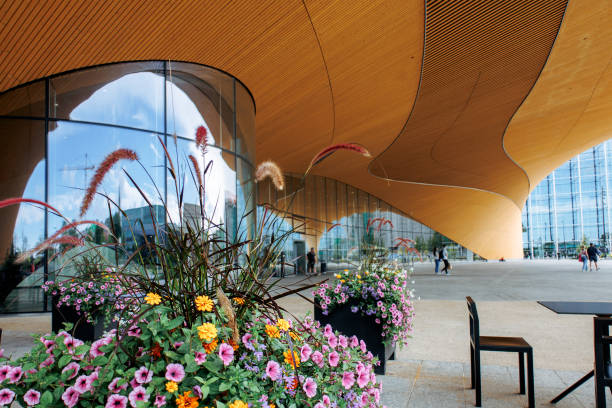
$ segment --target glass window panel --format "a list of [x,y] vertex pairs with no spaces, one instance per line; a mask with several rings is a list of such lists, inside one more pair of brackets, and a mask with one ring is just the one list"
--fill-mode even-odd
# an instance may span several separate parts
[[50,116],[54,118],[75,120],[119,125],[160,132],[164,131],[163,70],[163,62],[137,62],[102,66],[71,73],[50,79]]
[[0,94],[0,115],[13,116],[27,116],[45,118],[45,81],[41,80]]
[[[21,312],[43,312],[43,293],[40,287],[44,280],[44,259],[42,255],[34,255],[22,263],[17,263],[16,258],[24,252],[34,247],[44,239],[44,210],[31,204],[24,204],[0,209],[0,290],[0,313]],[[0,200],[15,197],[24,197],[45,201],[45,170],[44,149],[45,143],[44,122],[12,119],[0,119],[0,134],[11,137],[0,137],[0,159],[5,167],[0,174]]]
[[255,160],[255,106],[250,93],[237,81],[235,81],[236,91],[236,122],[237,126],[236,133],[236,152],[243,157],[252,162],[256,161]]
[[[237,159],[237,181],[236,186],[238,234],[239,240],[245,240],[253,237],[255,228],[254,205],[253,176],[253,170],[252,166],[242,159]],[[223,182],[218,188],[223,188]]]

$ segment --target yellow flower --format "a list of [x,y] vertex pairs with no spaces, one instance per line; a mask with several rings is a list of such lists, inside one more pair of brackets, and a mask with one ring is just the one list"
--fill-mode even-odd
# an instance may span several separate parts
[[294,331],[290,331],[289,333],[292,339],[295,341],[299,339],[300,339],[299,335],[295,332]]
[[356,275],[356,276],[357,279],[361,279],[361,276],[360,275]]
[[340,280],[341,276],[340,274],[336,274],[335,276],[338,280],[339,278]]
[[213,323],[203,323],[202,325],[197,327],[199,338],[208,342],[209,342],[213,340],[217,337],[217,330]]
[[239,305],[243,305],[245,302],[244,298],[239,297],[235,297],[231,299],[235,302],[235,303]]
[[248,408],[248,404],[244,402],[241,400],[235,400],[235,401],[229,404],[229,408]]
[[280,338],[280,333],[277,327],[273,325],[266,325],[266,326],[265,330],[268,335],[269,336],[273,338]]
[[145,296],[144,300],[145,300],[147,304],[152,305],[157,305],[161,303],[161,296],[157,294],[153,293],[149,293]]
[[278,328],[282,331],[288,331],[290,327],[290,325],[288,321],[284,319],[280,318],[282,319],[278,319],[277,324]]
[[288,350],[283,352],[284,358],[285,358],[285,362],[294,368],[299,367],[300,365],[300,360],[298,355],[297,352],[293,351],[293,355],[290,350]]
[[273,404],[269,404],[269,407],[272,408],[276,408],[275,404],[271,403]]
[[348,269],[344,269],[344,272],[349,272],[349,270]]
[[367,271],[365,271],[365,275],[369,275],[369,272]]
[[211,312],[213,308],[213,302],[208,296],[204,295],[200,296],[197,296],[195,300],[195,304],[198,311],[207,312]]
[[177,391],[178,389],[178,385],[177,383],[173,381],[168,381],[165,386],[167,391],[168,392],[173,393]]
[[341,283],[345,283],[345,280],[341,279],[343,280],[340,280]]

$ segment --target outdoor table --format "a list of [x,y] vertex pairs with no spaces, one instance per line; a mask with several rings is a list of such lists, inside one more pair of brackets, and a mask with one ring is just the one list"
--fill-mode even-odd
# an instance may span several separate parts
[[[539,304],[558,314],[569,314],[594,315],[602,317],[608,317],[612,316],[612,302],[590,302],[568,301],[538,301]],[[558,402],[589,379],[594,376],[594,370],[592,370],[569,387],[550,402],[554,404]],[[606,347],[605,355],[606,362],[610,360],[609,351]]]

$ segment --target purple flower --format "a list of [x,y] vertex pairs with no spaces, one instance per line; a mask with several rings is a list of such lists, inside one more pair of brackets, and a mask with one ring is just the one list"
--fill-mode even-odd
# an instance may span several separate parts
[[234,352],[233,347],[226,343],[222,343],[219,347],[218,354],[221,359],[222,359],[224,366],[228,366],[232,361],[234,357]]
[[75,387],[70,386],[72,387],[68,387],[62,395],[62,399],[67,407],[70,408],[74,407],[77,403],[79,399],[80,394],[75,388]]
[[91,376],[81,375],[81,376],[77,378],[74,387],[80,394],[87,392],[91,390],[91,386],[93,381],[90,377]]
[[352,313],[357,313],[359,309],[357,306],[352,306],[351,309]]
[[195,352],[195,360],[198,365],[200,365],[204,363],[206,361],[207,355],[205,352]]
[[308,344],[306,344],[300,348],[300,357],[303,362],[307,362],[310,357],[312,353],[312,350]]
[[304,381],[303,388],[303,389],[306,394],[308,398],[312,398],[316,395],[317,389],[317,385],[315,381],[311,378],[309,377]]
[[160,408],[165,405],[166,405],[166,397],[163,395],[157,395],[155,399],[154,405],[159,408]]
[[350,389],[353,385],[355,382],[354,373],[352,372],[344,372],[342,376],[342,384],[346,390]]
[[130,404],[133,408],[137,408],[137,403],[141,401],[148,401],[149,397],[149,396],[146,392],[145,388],[141,387],[143,386],[139,386],[135,388],[129,393],[128,397]]
[[120,395],[114,394],[110,396],[109,396],[106,403],[105,408],[126,408],[128,399],[127,397]]
[[25,394],[23,397],[24,400],[28,406],[33,406],[39,404],[40,400],[40,392],[37,391],[33,389],[29,389]]
[[177,363],[167,364],[165,377],[168,381],[181,382],[185,376],[185,374],[184,367],[180,364]]
[[328,355],[328,361],[331,367],[335,367],[337,366],[339,361],[339,357],[337,352],[334,351]]
[[18,382],[21,378],[23,374],[23,369],[19,366],[15,366],[9,371],[7,376],[11,384]]
[[122,379],[119,377],[115,377],[108,386],[109,390],[114,393],[118,393],[122,390],[126,389],[128,385],[127,382],[121,385],[118,385],[118,382]]
[[8,389],[4,389],[0,390],[0,405],[3,406],[11,404],[15,396],[14,392]]
[[137,383],[142,384],[146,384],[150,382],[151,382],[153,376],[153,372],[145,367],[143,366],[142,366],[135,372],[134,377]]
[[201,388],[199,385],[195,385],[193,388],[193,391],[194,395],[201,399],[203,395]]
[[244,344],[245,348],[251,351],[253,351],[255,350],[251,340],[252,338],[252,334],[248,333],[246,333],[246,334],[242,336],[242,343]]
[[277,362],[270,360],[272,361],[268,361],[266,368],[266,374],[271,380],[275,381],[279,379],[281,375],[281,371],[280,366]]

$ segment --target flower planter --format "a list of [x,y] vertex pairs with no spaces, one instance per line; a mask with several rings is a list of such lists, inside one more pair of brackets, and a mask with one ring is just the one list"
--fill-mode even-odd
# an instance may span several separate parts
[[72,323],[74,327],[70,330],[70,334],[74,337],[84,341],[93,341],[102,337],[105,329],[104,321],[104,317],[98,314],[94,323],[89,323],[85,316],[78,314],[74,307],[62,305],[58,308],[56,305],[58,300],[57,296],[53,296],[52,305],[52,331],[56,333],[64,329],[64,323]]
[[347,303],[339,306],[330,311],[328,315],[324,315],[322,310],[317,303],[314,309],[315,319],[323,325],[329,324],[336,330],[347,336],[356,336],[365,342],[368,350],[372,352],[380,361],[380,365],[375,368],[375,373],[384,375],[386,371],[386,360],[395,360],[395,345],[391,345],[385,346],[383,342],[382,329],[381,325],[376,323],[374,316],[364,316],[359,313],[353,313],[350,308],[356,304],[350,301]]

